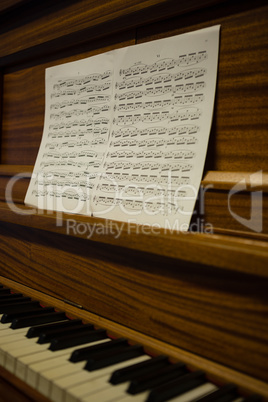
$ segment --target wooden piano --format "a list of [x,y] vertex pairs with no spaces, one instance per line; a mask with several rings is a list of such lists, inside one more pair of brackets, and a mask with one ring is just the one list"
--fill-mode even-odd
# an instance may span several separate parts
[[[167,355],[172,363],[184,362],[189,370],[204,370],[207,380],[220,386],[231,382],[236,385],[241,398],[256,393],[268,401],[268,218],[267,211],[268,195],[267,69],[268,61],[268,7],[266,1],[192,0],[101,0],[47,0],[40,2],[32,0],[3,0],[0,5],[0,111],[1,129],[0,168],[0,283],[5,287],[66,313],[71,318],[79,318],[100,328],[105,328],[112,338],[126,337],[132,345],[141,344],[146,352],[154,356]],[[202,185],[204,198],[197,203],[190,233],[180,233],[175,230],[167,231],[132,225],[123,227],[120,236],[113,235],[117,222],[82,216],[63,214],[60,224],[54,213],[36,211],[24,205],[24,199],[42,135],[45,100],[45,68],[110,50],[211,26],[221,24],[219,65],[214,116]],[[50,399],[1,366],[0,401],[44,401]],[[97,230],[89,238],[85,227],[106,228]],[[76,224],[77,231],[67,228],[71,218]]]

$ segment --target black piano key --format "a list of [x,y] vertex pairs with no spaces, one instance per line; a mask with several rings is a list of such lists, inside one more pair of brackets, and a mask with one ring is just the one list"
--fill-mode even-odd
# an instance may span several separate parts
[[0,303],[1,303],[6,300],[14,299],[15,298],[19,298],[23,297],[23,294],[21,293],[10,293],[12,294],[8,294],[0,295]]
[[52,312],[54,312],[54,308],[51,307],[43,308],[41,306],[37,307],[39,306],[35,307],[33,307],[29,309],[26,311],[25,310],[23,311],[18,312],[18,311],[11,313],[4,313],[1,319],[1,322],[4,323],[8,323],[13,321],[13,319],[17,318],[21,318],[29,316],[37,315],[42,314],[46,314]]
[[121,347],[123,345],[128,346],[128,342],[127,339],[123,338],[117,338],[119,339],[112,340],[98,345],[90,346],[78,349],[73,352],[69,360],[69,361],[74,362],[79,362],[85,360],[87,360],[92,355],[97,353],[98,352],[102,352],[106,351],[106,352],[115,348]]
[[103,339],[105,339],[107,336],[106,330],[100,329],[101,330],[96,330],[88,329],[88,331],[80,332],[82,333],[77,333],[63,337],[61,337],[53,339],[49,347],[49,349],[53,351],[65,349],[71,347],[76,346],[95,341]]
[[0,306],[0,312],[1,314],[8,313],[19,312],[26,311],[30,309],[35,307],[36,309],[39,305],[40,309],[41,307],[39,303],[40,302],[35,301],[33,302],[29,297],[28,300],[19,301],[13,302],[15,301],[9,301],[8,304],[6,304],[2,306]]
[[183,376],[168,382],[160,386],[153,389],[150,393],[146,401],[147,402],[163,402],[180,395],[205,383],[206,382],[205,373],[200,370],[191,373]]
[[70,324],[68,328],[64,328],[62,329],[60,328],[49,331],[45,333],[41,333],[37,342],[37,343],[42,344],[50,342],[54,339],[64,337],[78,333],[81,334],[85,331],[93,331],[94,329],[94,325],[90,324],[83,324],[81,321],[79,325],[75,325],[75,323],[71,324]]
[[159,368],[151,372],[146,375],[140,376],[132,380],[127,391],[130,394],[137,394],[143,391],[157,387],[162,384],[164,384],[174,379],[178,379],[179,377],[183,376],[188,373],[184,363],[177,363],[175,364],[171,364],[168,366]]
[[13,319],[10,328],[15,329],[29,327],[34,325],[38,325],[48,323],[59,321],[66,320],[66,316],[65,313],[59,312],[51,312],[51,313],[39,315],[29,316],[30,317],[17,318]]
[[153,357],[149,360],[129,366],[125,368],[114,371],[111,376],[109,382],[114,385],[119,384],[126,381],[129,381],[139,376],[144,375],[160,368],[165,367],[170,365],[168,357],[160,355],[162,356]]
[[228,384],[211,393],[199,399],[198,402],[230,402],[237,398],[238,396],[237,387],[232,384]]
[[0,312],[2,315],[5,310],[5,308],[12,304],[18,304],[23,303],[29,301],[31,301],[31,298],[29,297],[15,297],[14,299],[4,300],[0,304]]
[[48,333],[54,330],[62,328],[68,328],[71,326],[82,325],[82,320],[78,319],[66,319],[66,321],[49,324],[41,325],[37,327],[30,327],[26,335],[27,338],[31,338],[38,337],[43,333]]
[[93,357],[88,360],[84,368],[89,371],[91,371],[110,366],[110,365],[122,362],[132,358],[140,356],[144,354],[143,347],[140,345],[135,345],[119,349],[122,351],[115,351],[108,353],[106,352],[97,354]]

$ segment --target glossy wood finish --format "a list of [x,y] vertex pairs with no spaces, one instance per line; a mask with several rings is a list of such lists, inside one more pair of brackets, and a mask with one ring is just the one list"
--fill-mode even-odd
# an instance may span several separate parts
[[[230,260],[232,255],[235,263],[244,258],[243,265],[251,267],[251,273],[246,273],[202,264],[195,264],[181,258],[164,257],[168,241],[161,244],[159,236],[147,236],[151,241],[156,240],[152,247],[159,250],[158,255],[150,253],[150,244],[142,242],[145,236],[120,236],[118,246],[114,246],[58,234],[53,235],[49,232],[2,223],[1,237],[2,253],[5,257],[1,269],[2,275],[50,295],[75,302],[92,312],[171,344],[263,380],[267,381],[267,370],[263,370],[267,363],[268,347],[267,330],[267,277],[258,274],[259,263],[257,249],[253,252],[249,242],[247,250],[244,243],[244,252],[237,255],[236,245],[220,243],[215,240],[214,247],[207,247],[205,235],[199,243],[185,239],[185,245],[181,239],[176,243],[171,241],[171,249],[180,248],[179,255],[184,256],[188,254],[201,255],[201,249],[212,258],[217,248],[220,254],[218,260]],[[267,248],[259,249],[261,258],[267,261]],[[148,245],[148,252],[137,249],[138,239],[144,246]],[[123,240],[135,243],[133,249],[123,247]],[[252,253],[258,263],[254,274],[254,261],[250,262]]]
[[[268,231],[267,200],[268,187],[267,142],[267,49],[268,41],[267,6],[264,1],[242,2],[203,0],[172,1],[158,0],[98,1],[93,0],[48,2],[37,7],[26,17],[32,1],[16,6],[24,11],[11,22],[12,8],[4,12],[8,17],[0,27],[0,64],[3,76],[2,101],[0,187],[0,274],[6,283],[57,303],[66,308],[66,299],[84,307],[79,313],[86,320],[92,318],[97,325],[105,324],[120,335],[129,333],[133,340],[143,339],[146,345],[160,352],[166,347],[173,358],[181,356],[190,364],[207,370],[228,381],[233,377],[237,383],[253,391],[259,390],[267,399],[268,315],[267,291],[268,279],[267,263],[268,259],[267,238]],[[81,216],[35,211],[23,206],[24,197],[41,138],[44,116],[44,76],[46,67],[86,57],[116,48],[202,28],[221,23],[221,37],[218,80],[213,123],[208,153],[202,184],[205,189],[205,200],[203,208],[193,219],[201,219],[212,226],[214,233],[179,233],[175,230],[167,231]],[[263,207],[258,206],[256,217],[263,216],[263,229],[259,232],[251,229],[234,218],[228,207],[229,191],[241,181],[244,190],[233,195],[231,207],[233,214],[250,219],[253,191],[262,191]],[[7,200],[6,191],[10,182],[17,174],[22,175],[12,188],[12,200]]]
[[[184,362],[190,370],[201,369],[205,371],[208,379],[218,385],[231,382],[237,384],[240,393],[245,396],[252,393],[258,393],[264,396],[264,400],[268,400],[268,388],[267,383],[253,378],[227,367],[201,357],[188,351],[179,348],[155,338],[150,337],[125,326],[85,310],[71,305],[66,301],[59,300],[38,291],[25,286],[13,281],[0,276],[0,282],[15,291],[18,291],[35,299],[41,301],[44,306],[52,306],[59,311],[65,311],[69,317],[82,319],[85,322],[90,322],[97,328],[105,328],[110,336],[114,338],[122,337],[126,337],[131,344],[143,344],[145,352],[153,356],[161,354],[169,356],[172,362]],[[5,373],[9,380],[12,380],[16,386],[17,379]]]

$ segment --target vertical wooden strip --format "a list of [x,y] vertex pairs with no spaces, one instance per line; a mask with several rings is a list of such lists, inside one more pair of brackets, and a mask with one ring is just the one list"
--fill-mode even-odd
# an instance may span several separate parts
[[4,70],[0,69],[0,165],[2,161],[2,127],[3,121],[2,117],[3,113],[2,114],[3,108],[3,71]]

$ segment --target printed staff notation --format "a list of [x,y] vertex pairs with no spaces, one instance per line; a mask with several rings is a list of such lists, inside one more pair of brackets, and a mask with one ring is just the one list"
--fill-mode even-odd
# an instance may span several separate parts
[[95,168],[99,168],[101,164],[101,161],[95,160],[87,162],[75,162],[71,160],[61,160],[57,161],[51,160],[53,161],[42,161],[40,165],[42,169],[43,168],[44,168],[56,166],[69,166],[83,168],[88,168],[90,167]]
[[119,74],[127,77],[136,75],[149,73],[151,74],[156,72],[167,71],[176,67],[192,65],[199,63],[207,59],[207,51],[202,51],[186,54],[181,55],[176,59],[163,59],[156,62],[150,65],[143,64],[141,63],[130,67],[126,69],[121,69]]
[[90,199],[90,195],[85,193],[74,191],[63,191],[65,192],[57,191],[50,191],[42,190],[44,191],[38,190],[33,190],[31,194],[37,197],[48,197],[65,198],[73,200],[77,200],[86,201]]
[[105,128],[96,128],[92,129],[92,128],[85,130],[87,131],[82,131],[78,130],[78,131],[73,130],[73,131],[60,132],[54,133],[56,132],[49,132],[48,134],[48,138],[60,139],[63,138],[79,138],[90,135],[95,136],[107,135],[108,131],[108,128],[104,127]]
[[172,197],[176,196],[181,198],[186,196],[186,190],[182,190],[177,191],[177,189],[158,188],[156,185],[152,186],[140,186],[126,185],[128,186],[122,185],[118,185],[105,183],[98,185],[96,191],[101,190],[99,191],[110,193],[114,193],[126,195],[153,196],[163,196],[167,198],[172,196]]
[[104,166],[107,170],[112,169],[116,169],[129,170],[131,169],[135,170],[139,170],[160,171],[158,172],[168,171],[175,172],[173,171],[187,172],[191,171],[194,165],[190,164],[186,164],[182,163],[179,164],[175,162],[173,163],[162,163],[146,162],[132,163],[128,161],[119,161],[121,162],[116,162],[108,163],[110,162],[105,162]]
[[193,151],[189,150],[182,150],[170,151],[164,152],[159,150],[141,151],[136,152],[132,150],[117,150],[119,151],[112,152],[108,152],[107,155],[107,159],[112,158],[149,158],[156,159],[154,158],[171,159],[192,159],[195,157],[195,153]]
[[79,86],[80,85],[85,85],[92,82],[96,82],[107,79],[107,78],[111,77],[112,73],[111,71],[108,71],[101,74],[102,73],[95,73],[88,75],[87,76],[73,79],[74,78],[63,80],[65,81],[60,81],[59,80],[57,84],[54,84],[53,89],[59,89],[63,87],[71,87],[75,85]]
[[110,110],[110,106],[108,105],[103,105],[105,106],[97,107],[91,107],[86,110],[78,109],[74,109],[67,112],[68,111],[62,111],[59,113],[54,113],[50,114],[50,119],[55,119],[70,118],[74,116],[82,116],[87,115],[85,116],[91,115],[96,116],[94,115],[98,115],[103,112],[107,112]]
[[43,156],[43,158],[53,158],[57,159],[74,158],[79,158],[83,157],[91,158],[95,158],[99,159],[102,158],[103,154],[104,153],[96,152],[95,152],[91,150],[82,150],[84,151],[74,152],[64,152],[66,153],[52,152],[44,153]]
[[187,70],[173,74],[163,73],[158,75],[154,75],[146,78],[140,77],[135,78],[131,79],[125,79],[124,81],[116,83],[116,89],[120,90],[133,88],[140,87],[144,85],[156,85],[173,81],[178,81],[183,79],[185,80],[190,79],[194,79],[203,77],[206,73],[206,69],[201,68],[199,69],[195,69]]
[[113,141],[111,142],[111,146],[116,147],[125,147],[127,146],[132,147],[130,146],[139,147],[165,147],[169,146],[188,145],[193,145],[197,143],[198,142],[197,138],[192,136],[190,137],[186,136],[182,136],[182,137],[167,139],[168,140],[155,138],[153,139],[145,139],[137,141],[138,140],[124,139]]
[[39,180],[34,183],[39,186],[39,189],[42,186],[47,187],[51,186],[62,187],[67,187],[80,188],[80,187],[84,188],[93,189],[94,185],[93,183],[88,180],[86,180],[74,182],[68,180],[66,181],[62,181],[54,179],[50,180],[42,180],[44,181]]
[[156,201],[151,201],[122,198],[116,197],[100,196],[96,196],[93,198],[93,202],[98,205],[113,206],[122,206],[127,209],[156,213],[164,215],[168,215],[172,213],[176,213],[178,209],[182,210],[182,207],[177,205],[178,203]]
[[77,89],[68,89],[61,91],[52,93],[51,96],[52,100],[54,98],[58,98],[64,96],[69,96],[80,95],[85,93],[100,92],[105,91],[111,89],[111,82],[108,82],[103,84],[97,85],[84,86],[83,88]]
[[89,127],[98,125],[103,124],[108,125],[109,123],[109,119],[107,118],[102,117],[95,120],[91,119],[87,120],[77,120],[70,122],[65,123],[63,122],[55,124],[51,124],[49,127],[49,130],[55,130],[68,129],[74,127]]
[[[158,87],[145,89],[144,91],[133,91],[127,92],[120,94],[116,94],[115,96],[115,100],[119,100],[120,101],[125,100],[136,99],[144,97],[157,96],[161,95],[170,94],[172,95],[182,91],[183,86],[179,85],[175,86],[169,85],[165,85],[167,86],[160,86]],[[188,102],[195,103],[202,101],[203,94],[196,94],[192,96],[188,95]],[[187,96],[185,95],[186,96],[175,97],[176,100],[177,98],[177,104],[181,104],[182,102],[186,103]],[[203,90],[204,87],[199,88]]]
[[[175,93],[180,92],[189,93],[201,90],[205,88],[205,82],[203,81],[201,82],[194,82],[183,84],[179,84],[174,86],[170,85],[158,86],[159,87],[145,89],[144,91],[139,91],[141,94],[142,92],[144,96],[149,95],[153,94],[156,95],[163,94],[163,90],[164,91],[166,91],[164,93]],[[122,95],[118,95],[118,97],[120,100]],[[135,86],[138,87],[139,85]],[[152,92],[155,91],[155,93]]]
[[117,130],[112,132],[112,137],[116,138],[139,137],[153,136],[166,135],[172,136],[175,135],[187,135],[196,134],[200,131],[200,127],[195,125],[187,125],[181,126],[174,126],[170,128],[162,127],[148,127],[150,128],[140,130],[136,128],[125,128]]
[[204,96],[203,94],[200,94],[196,95],[188,95],[177,97],[179,96],[177,96],[172,99],[161,100],[153,101],[139,102],[123,103],[114,106],[114,110],[121,111],[127,111],[141,109],[164,109],[168,107],[174,106],[189,105],[198,103],[203,101],[204,100]]
[[166,111],[158,112],[153,112],[134,114],[121,115],[116,118],[114,118],[113,123],[119,125],[132,125],[140,122],[147,123],[158,122],[166,120],[174,121],[178,121],[195,120],[199,119],[201,115],[201,110],[196,108],[191,108],[186,110],[185,109],[179,110],[175,112]]
[[88,146],[93,146],[102,145],[106,143],[106,139],[102,138],[97,138],[91,141],[87,140],[79,141],[68,141],[61,143],[51,142],[53,143],[47,143],[45,147],[51,149],[60,149],[66,147],[70,148]]
[[80,179],[81,177],[85,178],[86,176],[87,181],[89,180],[93,180],[97,177],[99,177],[99,173],[93,172],[83,171],[77,172],[66,170],[60,170],[54,171],[48,170],[50,171],[42,171],[38,176],[36,180],[36,183],[42,182],[42,180],[52,181],[55,178],[65,179],[68,178],[73,180]]
[[170,186],[173,185],[179,186],[182,185],[186,185],[190,183],[190,176],[180,176],[174,175],[174,173],[170,171],[168,175],[164,174],[160,174],[155,175],[149,174],[135,174],[110,172],[106,172],[104,176],[110,182],[127,181],[135,183],[154,183],[167,185],[167,182]]
[[92,96],[80,98],[81,99],[74,99],[66,101],[54,103],[55,104],[51,104],[50,108],[51,110],[55,109],[59,109],[75,105],[86,105],[92,103],[97,103],[110,102],[111,100],[111,96],[109,95],[92,95]]

